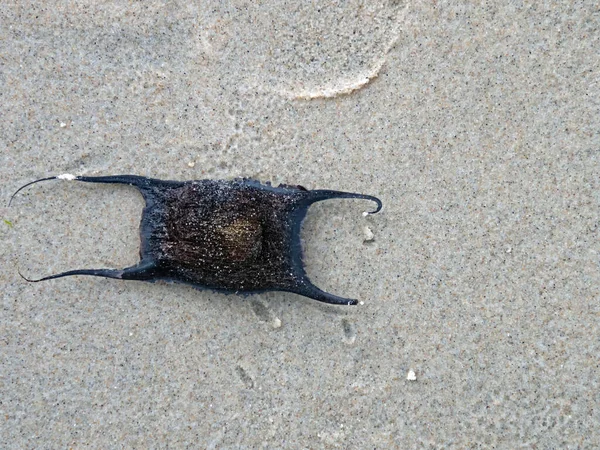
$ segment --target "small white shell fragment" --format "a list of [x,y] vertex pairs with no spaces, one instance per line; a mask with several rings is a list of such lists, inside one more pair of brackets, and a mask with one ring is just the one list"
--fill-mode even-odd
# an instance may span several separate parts
[[282,322],[281,321],[278,317],[274,317],[272,321],[271,322],[271,326],[275,329],[277,329],[281,327],[282,326]]
[[61,128],[65,128],[67,125],[66,123],[62,122],[61,121],[60,126]]
[[61,174],[63,175],[58,175],[56,178],[58,179],[71,181],[76,179],[76,176],[75,176],[71,174]]
[[369,216],[370,213],[365,211],[365,212],[362,213],[363,217],[365,217]]
[[361,306],[364,305],[364,301],[360,301],[359,303]]
[[195,166],[195,162],[193,161],[189,161],[187,165],[191,168],[193,168]]
[[411,368],[408,373],[406,379],[410,381],[416,381],[416,373]]
[[365,236],[364,241],[369,242],[374,240],[374,234],[372,231],[370,227],[366,226],[363,228],[364,236]]

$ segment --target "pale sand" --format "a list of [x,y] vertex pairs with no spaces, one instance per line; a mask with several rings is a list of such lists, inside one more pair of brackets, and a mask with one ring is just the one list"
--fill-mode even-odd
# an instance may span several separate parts
[[[19,1],[0,5],[0,195],[0,282],[3,287],[0,321],[0,448],[164,447],[219,448],[592,448],[600,446],[600,242],[600,194],[599,17],[596,1],[497,6],[436,2],[350,1],[341,6],[308,2],[175,2],[81,2],[67,6]],[[315,283],[326,290],[363,301],[358,307],[331,307],[291,294],[273,293],[246,298],[199,291],[183,286],[76,277],[28,285],[16,272],[35,277],[73,268],[126,266],[137,262],[140,198],[132,188],[56,181],[29,187],[6,208],[11,192],[32,179],[65,173],[94,175],[128,173],[171,179],[250,177],[268,181],[373,194],[384,200],[383,213],[363,218],[366,201],[333,201],[313,206],[305,225],[306,265]]]

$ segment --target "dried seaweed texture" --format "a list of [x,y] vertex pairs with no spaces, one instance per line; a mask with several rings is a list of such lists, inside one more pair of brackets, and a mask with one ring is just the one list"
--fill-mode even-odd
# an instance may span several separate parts
[[38,180],[21,187],[15,194],[30,184],[55,178],[100,183],[118,183],[136,186],[147,202],[142,214],[140,229],[141,240],[140,261],[137,265],[120,270],[104,269],[83,269],[73,270],[31,281],[40,281],[75,275],[89,275],[130,280],[154,281],[159,280],[187,283],[199,288],[225,292],[247,294],[268,291],[288,291],[331,304],[357,304],[356,300],[339,297],[323,291],[311,283],[304,270],[300,238],[301,224],[310,205],[319,201],[336,198],[369,199],[377,204],[377,209],[370,214],[380,211],[382,205],[380,200],[373,196],[328,190],[307,190],[299,186],[280,185],[276,187],[245,179],[230,181],[167,181],[130,175],[94,177],[62,175]]

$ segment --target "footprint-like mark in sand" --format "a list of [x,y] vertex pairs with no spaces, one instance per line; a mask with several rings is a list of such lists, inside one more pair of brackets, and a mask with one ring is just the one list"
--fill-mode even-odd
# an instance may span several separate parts
[[246,386],[248,389],[252,389],[254,386],[254,381],[253,379],[242,366],[238,365],[237,365],[235,369],[238,375],[241,380]]
[[251,301],[251,306],[254,313],[258,318],[264,322],[268,323],[273,329],[277,329],[281,327],[281,321],[270,308],[258,300]]
[[343,320],[342,318],[342,327],[344,335],[344,340],[346,344],[353,344],[356,339],[356,331],[354,326],[348,319],[344,318]]

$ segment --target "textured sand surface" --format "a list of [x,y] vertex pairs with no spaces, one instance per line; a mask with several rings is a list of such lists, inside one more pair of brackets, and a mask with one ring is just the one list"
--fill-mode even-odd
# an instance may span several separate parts
[[[596,1],[500,2],[349,1],[345,2],[72,1],[56,4],[18,0],[0,3],[0,282],[0,448],[164,447],[223,448],[591,448],[600,446],[600,13]],[[6,207],[10,194],[29,180],[63,173],[94,175],[130,173],[168,179],[250,178],[378,195],[385,204],[382,214],[364,218],[365,201],[332,201],[312,206],[304,228],[306,266],[314,282],[327,291],[362,300],[360,307],[333,307],[284,292],[242,298],[195,290],[185,286],[75,277],[28,285],[16,272],[33,277],[81,267],[122,267],[136,263],[142,198],[130,187],[55,181],[30,187]]]

